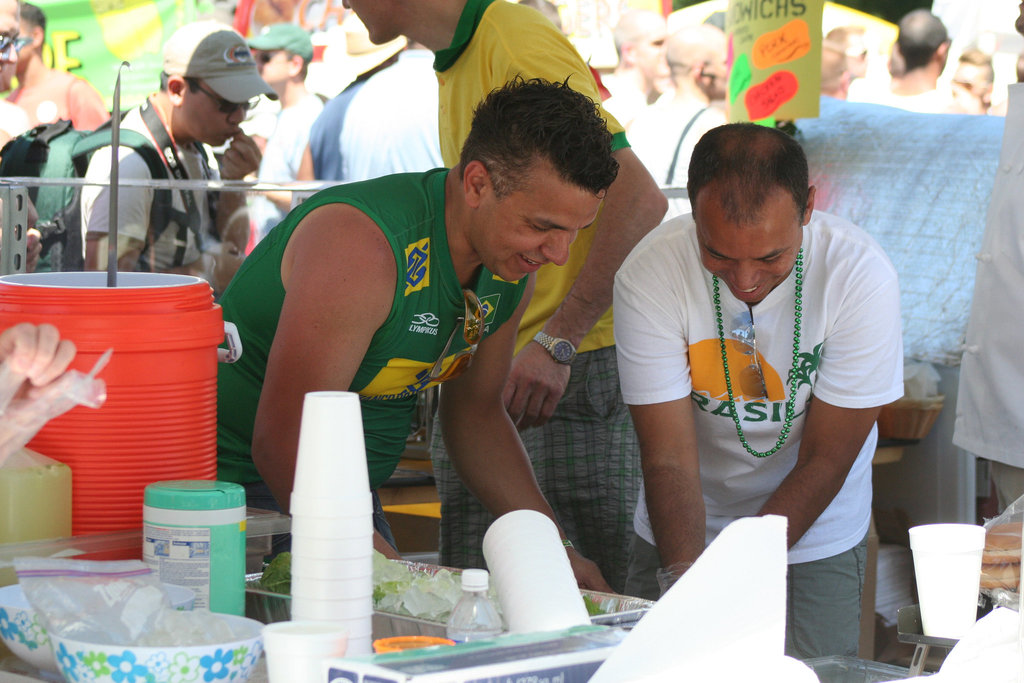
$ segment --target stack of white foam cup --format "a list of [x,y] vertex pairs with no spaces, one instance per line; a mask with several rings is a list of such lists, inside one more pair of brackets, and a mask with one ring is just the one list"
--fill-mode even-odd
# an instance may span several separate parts
[[304,400],[294,485],[291,500],[292,530],[292,619],[322,621],[342,625],[349,631],[347,653],[352,655],[372,653],[372,596],[373,508],[369,484],[358,394],[347,392],[309,392]]

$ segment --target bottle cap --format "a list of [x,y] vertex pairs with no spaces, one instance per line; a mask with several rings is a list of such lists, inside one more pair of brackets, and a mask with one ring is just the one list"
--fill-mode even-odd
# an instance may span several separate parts
[[461,585],[463,590],[479,591],[488,589],[489,579],[488,571],[483,569],[466,569],[462,571]]

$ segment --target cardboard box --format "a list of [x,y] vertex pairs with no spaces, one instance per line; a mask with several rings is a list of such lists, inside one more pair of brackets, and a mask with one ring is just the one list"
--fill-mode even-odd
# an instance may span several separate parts
[[563,631],[544,633],[508,635],[485,641],[466,643],[454,646],[429,648],[398,653],[336,659],[324,664],[328,683],[514,683],[521,680],[536,683],[585,683],[627,634],[623,629],[599,626],[580,626]]

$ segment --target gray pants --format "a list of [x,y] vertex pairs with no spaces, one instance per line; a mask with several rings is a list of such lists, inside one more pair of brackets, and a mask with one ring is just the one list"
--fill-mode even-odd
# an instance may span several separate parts
[[[620,592],[626,577],[628,544],[632,526],[632,518],[642,484],[637,436],[619,388],[615,347],[580,353],[572,364],[570,383],[551,420],[543,426],[520,432],[541,489],[568,537],[582,554],[596,562],[612,588]],[[434,471],[442,506],[440,537],[440,564],[457,567],[483,567],[482,539],[493,518],[459,480],[445,450],[439,422],[435,420],[431,448]],[[486,449],[486,435],[481,436],[481,449]]]
[[[861,605],[867,550],[867,536],[860,543],[849,550],[831,557],[811,562],[790,564],[787,573],[786,655],[800,659],[836,655],[857,656],[859,644]],[[660,594],[655,576],[660,564],[657,548],[635,534],[631,542],[626,594],[656,600]]]

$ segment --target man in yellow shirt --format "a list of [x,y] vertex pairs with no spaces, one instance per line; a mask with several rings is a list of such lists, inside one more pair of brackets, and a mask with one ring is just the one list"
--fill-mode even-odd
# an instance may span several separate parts
[[[601,110],[613,137],[614,154],[620,169],[594,225],[578,234],[565,267],[544,266],[537,272],[535,293],[520,325],[515,358],[503,395],[508,413],[519,428],[538,480],[566,533],[584,555],[596,561],[613,589],[623,588],[632,515],[640,488],[639,451],[633,426],[619,390],[610,306],[614,273],[634,245],[663,219],[667,200],[629,147],[621,124]],[[456,163],[476,106],[489,92],[517,76],[563,82],[600,103],[597,87],[585,62],[562,34],[537,10],[500,0],[345,0],[345,5],[355,10],[378,45],[402,34],[434,51],[439,90],[439,124],[442,155],[447,166]],[[442,506],[441,563],[458,566],[483,566],[481,540],[491,518],[459,483],[436,432],[432,449]],[[485,439],[481,440],[480,459],[488,458]]]

